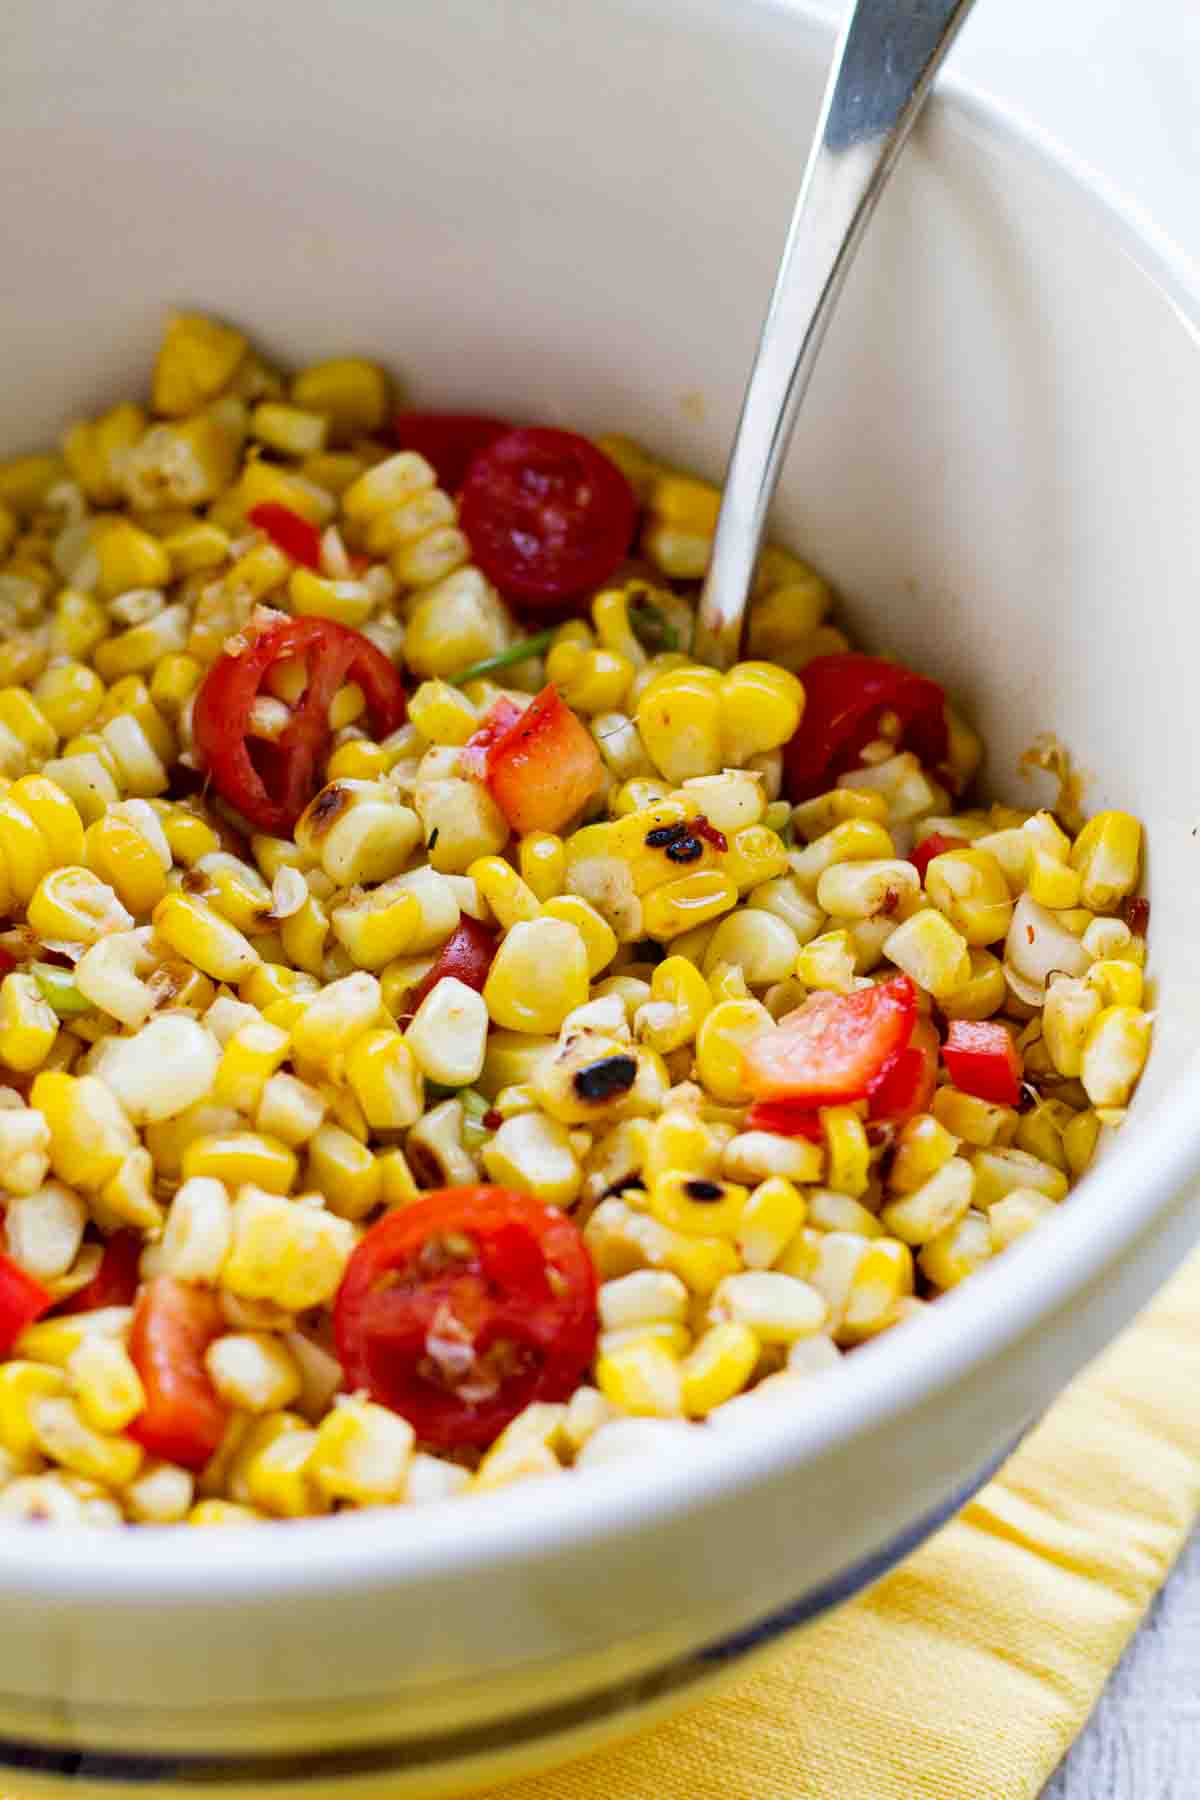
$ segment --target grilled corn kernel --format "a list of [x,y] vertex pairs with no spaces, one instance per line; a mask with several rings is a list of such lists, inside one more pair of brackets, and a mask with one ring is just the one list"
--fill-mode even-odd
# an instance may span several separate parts
[[216,980],[236,983],[244,979],[260,960],[259,952],[241,932],[200,896],[180,892],[168,893],[153,911],[152,922],[157,936],[179,955]]
[[852,940],[846,930],[834,930],[815,937],[801,947],[796,964],[796,975],[805,987],[819,991],[850,992],[854,986],[856,962]]
[[912,1246],[924,1244],[951,1227],[966,1213],[975,1193],[976,1169],[962,1157],[953,1156],[916,1189],[890,1202],[880,1214],[880,1222],[889,1234]]
[[420,1005],[405,1034],[405,1040],[424,1077],[443,1086],[456,1088],[471,1085],[482,1073],[488,1028],[488,1008],[482,995],[451,975],[436,983]]
[[644,934],[661,942],[670,941],[700,925],[716,919],[733,908],[737,900],[737,887],[728,876],[713,870],[696,872],[665,883],[647,895],[643,904]]
[[568,1131],[562,1123],[539,1112],[528,1112],[506,1119],[482,1150],[482,1160],[490,1178],[503,1185],[515,1187],[548,1204],[567,1206],[578,1196],[582,1179],[582,1170],[570,1142]]
[[955,1155],[960,1141],[936,1116],[923,1112],[906,1121],[897,1136],[888,1177],[888,1188],[895,1194],[915,1193]]
[[576,925],[546,916],[530,921],[518,923],[504,936],[491,966],[482,994],[489,1014],[497,1027],[543,1036],[557,1031],[568,1014],[587,1001],[589,982],[587,945]]
[[287,1145],[257,1132],[234,1131],[195,1138],[183,1151],[182,1172],[185,1182],[197,1177],[209,1177],[233,1188],[249,1184],[273,1193],[287,1194],[294,1185],[298,1166],[295,1154]]
[[827,1318],[827,1306],[821,1295],[805,1282],[776,1271],[755,1270],[728,1276],[720,1282],[713,1295],[708,1316],[712,1324],[731,1322],[748,1326],[762,1343],[787,1345],[821,1330]]
[[748,1324],[732,1321],[710,1326],[683,1361],[681,1369],[683,1410],[689,1417],[702,1418],[743,1390],[753,1373],[761,1352],[760,1339]]
[[1080,899],[1083,906],[1099,912],[1112,912],[1137,885],[1141,851],[1141,825],[1132,815],[1117,811],[1105,811],[1096,815],[1082,828],[1071,850],[1071,863],[1081,876]]
[[31,1408],[31,1418],[36,1445],[51,1459],[72,1472],[119,1490],[137,1475],[144,1455],[140,1447],[127,1438],[101,1434],[87,1423],[75,1402],[68,1398],[51,1396],[34,1402]]
[[121,1432],[145,1408],[146,1398],[140,1377],[124,1345],[118,1339],[94,1335],[84,1338],[68,1359],[67,1372],[80,1414],[87,1425],[101,1433]]
[[826,1148],[827,1162],[826,1185],[832,1189],[853,1197],[860,1195],[867,1189],[870,1176],[870,1150],[864,1124],[855,1106],[822,1107],[819,1114]]
[[805,1198],[790,1180],[780,1175],[770,1175],[749,1194],[742,1210],[736,1233],[736,1243],[743,1262],[748,1269],[770,1269],[805,1222],[806,1210]]
[[932,902],[970,946],[984,946],[1001,940],[1006,936],[1012,916],[1012,902],[1003,870],[994,857],[981,848],[954,849],[932,858],[926,869],[925,888]]
[[949,996],[972,978],[967,941],[938,911],[930,909],[916,914],[891,933],[883,947],[885,956],[936,999]]
[[1100,1130],[1100,1122],[1093,1110],[1077,1113],[1063,1132],[1063,1149],[1072,1179],[1078,1179],[1088,1167],[1094,1154]]
[[980,1210],[987,1211],[1008,1193],[1019,1187],[1028,1187],[1044,1193],[1057,1203],[1065,1198],[1070,1184],[1061,1170],[1022,1150],[1006,1148],[997,1150],[979,1150],[974,1157],[975,1187],[971,1203]]
[[221,1286],[231,1293],[247,1300],[271,1300],[293,1313],[328,1303],[337,1289],[357,1237],[353,1226],[308,1198],[293,1200],[248,1185],[239,1192],[232,1211],[233,1242],[221,1271]]
[[1097,1107],[1124,1107],[1145,1064],[1150,1045],[1151,1017],[1134,1006],[1114,1005],[1105,1008],[1090,1027],[1082,1053],[1080,1077],[1090,1103]]
[[597,1357],[596,1380],[603,1397],[620,1412],[642,1417],[670,1418],[680,1416],[682,1409],[682,1379],[678,1357],[665,1345],[647,1337],[638,1337]]
[[700,1027],[696,1044],[696,1063],[698,1076],[705,1089],[717,1100],[732,1103],[744,1102],[749,1096],[743,1073],[743,1053],[747,1046],[773,1024],[770,1014],[760,1002],[753,1000],[730,1000],[717,1005],[708,1013]]
[[[43,997],[36,976],[12,972],[0,980],[0,1059],[8,1068],[21,1073],[30,1073],[44,1064],[54,1044],[59,1028],[58,1017]],[[1,1129],[8,1114],[0,1117]]]
[[738,1184],[680,1171],[662,1173],[654,1179],[649,1196],[650,1213],[670,1230],[690,1235],[713,1236],[735,1238],[748,1197],[747,1190]]
[[642,692],[637,704],[636,721],[642,744],[658,771],[676,785],[692,777],[715,774],[722,768],[722,679],[715,671],[693,664],[656,676]]
[[914,1278],[912,1253],[908,1246],[894,1239],[884,1238],[871,1243],[857,1261],[843,1302],[837,1336],[839,1343],[854,1344],[878,1334],[893,1322],[898,1303],[912,1294]]
[[921,1272],[940,1289],[949,1290],[978,1270],[994,1253],[988,1217],[981,1213],[969,1210],[965,1215],[925,1244],[918,1256]]
[[[27,916],[32,929],[43,939],[65,939],[91,945],[108,933],[129,929],[135,923],[110,886],[99,880],[90,870],[75,866],[57,867],[39,881],[29,901]],[[3,836],[3,826],[0,822],[0,840]]]
[[35,1077],[30,1096],[31,1105],[43,1114],[51,1134],[51,1165],[56,1175],[69,1186],[94,1190],[100,1188],[116,1174],[125,1156],[136,1147],[136,1135],[126,1114],[106,1083],[91,1075],[76,1077],[61,1072],[44,1070]]
[[295,842],[338,885],[382,882],[399,873],[422,839],[421,822],[414,810],[398,803],[393,792],[380,782],[342,780],[323,787],[295,825]]

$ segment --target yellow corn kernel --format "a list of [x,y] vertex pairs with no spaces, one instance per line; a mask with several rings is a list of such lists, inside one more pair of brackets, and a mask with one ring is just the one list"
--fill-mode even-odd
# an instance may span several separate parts
[[94,1334],[84,1338],[68,1359],[67,1371],[80,1414],[88,1426],[101,1433],[121,1432],[145,1408],[146,1398],[140,1377],[123,1343],[117,1339]]
[[378,1019],[382,1003],[382,992],[377,977],[360,971],[331,982],[311,1000],[306,1002],[293,1027],[294,1054],[301,1060],[332,1069],[354,1041]]
[[310,1464],[310,1473],[329,1498],[364,1505],[393,1503],[402,1497],[414,1446],[413,1427],[389,1409],[358,1398],[342,1397],[320,1422]]
[[704,973],[711,978],[718,965],[726,963],[739,968],[749,986],[765,987],[789,978],[795,968],[801,946],[790,926],[777,915],[762,909],[738,909],[720,921],[705,950],[703,961]]
[[186,1522],[189,1526],[206,1527],[236,1526],[263,1521],[266,1515],[254,1507],[216,1498],[206,1498],[193,1505],[187,1514]]
[[251,434],[260,442],[281,454],[298,458],[319,453],[323,450],[328,430],[328,419],[314,412],[269,400],[260,402],[252,411],[250,421]]
[[1141,851],[1141,826],[1137,819],[1127,813],[1109,810],[1097,814],[1085,824],[1071,848],[1071,865],[1080,875],[1080,900],[1083,906],[1099,912],[1112,912],[1137,885]]
[[193,412],[220,392],[232,379],[248,350],[247,340],[237,329],[202,315],[179,314],[169,320],[155,366],[152,390],[153,410],[168,417],[181,417]]
[[1018,1115],[1014,1108],[993,1104],[948,1086],[942,1086],[935,1094],[932,1106],[933,1114],[947,1132],[973,1146],[983,1148],[1011,1143],[1017,1127]]
[[993,1253],[992,1238],[987,1216],[974,1211],[970,1211],[923,1246],[918,1259],[923,1274],[941,1290],[949,1290],[975,1272]]
[[807,1226],[821,1233],[833,1232],[874,1239],[883,1235],[883,1229],[878,1220],[868,1207],[852,1196],[830,1188],[811,1188],[806,1194]]
[[93,1075],[75,1077],[58,1070],[44,1070],[36,1076],[30,1094],[30,1104],[43,1115],[51,1133],[51,1165],[55,1175],[69,1186],[94,1190],[100,1188],[117,1173],[125,1157],[136,1147],[137,1138],[129,1119],[106,1084]]
[[568,1014],[587,1001],[589,983],[587,947],[578,927],[560,919],[541,917],[515,924],[504,936],[491,966],[482,995],[494,1024],[509,1030],[542,1035],[556,1032]]
[[54,614],[50,629],[50,653],[81,660],[88,657],[109,632],[110,626],[107,611],[92,595],[67,587],[60,591],[54,602]]
[[177,580],[189,575],[216,569],[229,558],[231,540],[228,533],[211,521],[197,520],[167,534],[162,541],[170,563],[172,580]]
[[14,1456],[24,1459],[37,1450],[37,1443],[32,1416],[33,1406],[44,1398],[62,1396],[66,1390],[66,1377],[61,1368],[37,1361],[15,1360],[0,1364],[0,1447]]
[[1034,1188],[1056,1202],[1063,1200],[1068,1192],[1069,1180],[1062,1170],[1022,1150],[1010,1148],[995,1150],[979,1150],[974,1157],[975,1181],[972,1203],[978,1209],[987,1211],[1008,1193],[1019,1187]]
[[750,825],[730,835],[727,853],[720,860],[721,872],[744,894],[785,874],[789,865],[788,852],[778,834],[765,825]]
[[1091,1104],[1096,1107],[1122,1107],[1126,1105],[1144,1066],[1150,1048],[1151,1016],[1134,1006],[1114,1005],[1105,1008],[1089,1029],[1081,1060],[1080,1078]]
[[568,641],[557,643],[546,658],[546,678],[557,687],[563,700],[578,713],[588,717],[619,711],[623,708],[635,671],[635,664],[626,656],[609,648],[584,646]]
[[320,415],[329,421],[329,443],[340,446],[361,437],[369,437],[379,429],[387,416],[390,394],[388,378],[379,365],[357,358],[343,358],[312,365],[299,373],[291,382],[290,399],[294,406]]
[[1105,1007],[1118,1005],[1139,1008],[1143,1004],[1145,980],[1140,965],[1122,959],[1110,958],[1098,960],[1092,964],[1084,978],[1088,987],[1094,989]]
[[346,1055],[345,1076],[371,1131],[388,1131],[408,1128],[420,1118],[424,1104],[423,1076],[410,1047],[399,1033],[386,1029],[367,1030],[353,1042]]
[[995,1203],[988,1212],[987,1219],[992,1251],[998,1253],[1014,1244],[1056,1210],[1055,1202],[1038,1190],[1030,1188],[1017,1188]]
[[794,674],[770,662],[743,662],[733,665],[721,682],[721,731],[723,760],[727,766],[742,767],[753,757],[776,748],[790,740],[800,722],[804,707],[804,689]]
[[26,760],[41,763],[54,756],[58,746],[58,735],[28,692],[22,687],[8,686],[0,689],[0,723],[21,747]]
[[748,1197],[747,1189],[737,1184],[677,1169],[657,1175],[653,1180],[649,1195],[649,1209],[652,1215],[670,1230],[692,1236],[736,1237]]
[[536,894],[501,856],[489,856],[478,859],[470,865],[467,871],[468,878],[474,881],[481,896],[503,929],[507,930],[517,923],[530,921],[539,917],[542,910]]
[[722,678],[713,670],[689,664],[654,677],[642,692],[637,704],[636,720],[643,747],[660,773],[677,785],[692,777],[716,774],[722,766]]
[[909,1245],[922,1245],[953,1226],[965,1213],[972,1203],[976,1182],[976,1170],[965,1159],[956,1156],[949,1159],[918,1188],[890,1202],[880,1214],[880,1221],[887,1233]]
[[518,866],[521,877],[540,902],[544,903],[562,893],[565,879],[566,857],[562,839],[553,834],[542,832],[531,832],[522,837],[517,844]]
[[52,729],[64,738],[84,732],[95,717],[103,701],[105,690],[103,682],[85,663],[64,659],[53,663],[41,673],[33,684],[32,695],[40,712]]
[[0,460],[0,503],[18,515],[31,515],[42,505],[49,490],[64,478],[66,470],[62,459],[53,452],[16,457]]
[[649,1003],[636,1014],[638,1037],[661,1055],[665,1055],[693,1042],[704,1020],[712,1009],[713,1001],[707,982],[696,965],[679,954],[666,958],[656,966],[651,977]]
[[895,1239],[883,1238],[871,1243],[855,1264],[844,1302],[835,1340],[847,1345],[863,1341],[885,1329],[894,1321],[897,1304],[913,1293],[914,1278],[912,1253],[907,1245]]
[[1079,874],[1066,863],[1035,845],[1030,850],[1026,865],[1026,888],[1031,898],[1042,905],[1058,910],[1072,908],[1078,905],[1081,886]]
[[265,1418],[260,1425],[270,1427],[274,1420],[288,1420],[287,1428],[264,1437],[254,1428],[248,1436],[247,1445],[236,1459],[234,1480],[249,1501],[273,1517],[294,1518],[316,1515],[328,1510],[328,1503],[312,1478],[310,1464],[316,1441],[316,1432],[300,1423],[292,1424],[295,1415],[280,1413]]
[[271,1193],[288,1194],[295,1183],[298,1165],[295,1153],[284,1143],[260,1133],[242,1130],[197,1137],[187,1144],[182,1154],[181,1171],[185,1181],[201,1176],[214,1178],[233,1190],[247,1184]]
[[11,972],[0,981],[0,1061],[8,1068],[21,1073],[29,1073],[42,1067],[50,1053],[59,1031],[59,1018],[45,1000],[34,975]]
[[1100,1131],[1100,1122],[1095,1112],[1088,1110],[1076,1114],[1063,1131],[1063,1149],[1072,1179],[1078,1180],[1088,1167],[1094,1155]]
[[722,1280],[713,1295],[707,1318],[713,1323],[730,1321],[750,1326],[761,1343],[786,1345],[820,1331],[826,1322],[828,1308],[821,1294],[802,1280],[773,1270],[755,1270],[729,1276]]
[[972,978],[967,941],[942,914],[932,908],[917,913],[891,933],[883,945],[883,954],[936,1000],[951,995]]
[[666,942],[721,916],[737,903],[737,887],[728,876],[713,870],[702,870],[667,882],[646,896],[643,913],[645,934],[661,942]]
[[190,868],[203,856],[219,849],[220,840],[212,825],[205,819],[185,805],[152,800],[151,805],[159,819],[173,859],[177,863]]
[[761,1350],[759,1339],[749,1325],[731,1321],[712,1326],[704,1333],[684,1360],[681,1367],[683,1411],[690,1417],[702,1418],[741,1391],[747,1384],[758,1362]]
[[[752,599],[748,619],[748,647],[752,655],[787,669],[797,669],[803,666],[809,639],[822,625],[833,598],[830,586],[813,570],[795,558],[794,567],[778,585],[772,585]],[[760,560],[760,580],[763,565]]]
[[895,845],[887,830],[874,819],[855,817],[842,820],[789,859],[785,855],[785,867],[790,866],[795,880],[804,894],[814,897],[822,874],[835,863],[889,861],[896,859]]
[[[595,980],[617,955],[618,941],[610,925],[589,902],[575,895],[561,895],[551,899],[540,907],[539,917],[561,920],[575,927],[583,940],[587,954],[589,978]],[[509,924],[486,889],[485,895],[503,926]]]
[[112,809],[88,827],[82,849],[84,864],[115,891],[121,902],[135,918],[148,916],[167,893],[167,870],[160,855],[146,834],[128,816]]
[[216,980],[239,983],[260,960],[259,952],[237,928],[225,919],[202,897],[181,892],[168,893],[155,909],[152,918],[156,935],[179,955]]
[[865,1127],[856,1106],[823,1107],[819,1113],[827,1156],[826,1185],[839,1192],[855,1198],[865,1192],[870,1178],[870,1151]]
[[330,1211],[345,1219],[358,1219],[367,1215],[379,1203],[381,1178],[376,1159],[370,1150],[338,1125],[325,1123],[314,1133],[307,1146],[306,1178],[313,1188],[324,1195]]
[[354,629],[359,629],[368,621],[375,606],[375,597],[367,582],[355,579],[329,579],[303,567],[293,569],[288,585],[288,596],[292,613],[297,616],[329,619]]
[[801,947],[796,964],[796,974],[801,983],[814,990],[847,993],[852,990],[855,979],[855,959],[853,943],[848,931],[842,929],[820,934]]
[[1014,1141],[1016,1147],[1066,1172],[1070,1167],[1064,1145],[1064,1133],[1076,1115],[1075,1110],[1061,1101],[1050,1099],[1040,1099],[1031,1109],[1021,1115]]
[[749,1195],[743,1208],[736,1234],[737,1246],[746,1268],[758,1269],[771,1267],[804,1225],[806,1216],[806,1200],[791,1180],[773,1174],[762,1181]]
[[678,1356],[664,1344],[648,1337],[641,1336],[599,1356],[596,1363],[596,1384],[607,1401],[621,1412],[644,1417],[678,1417],[683,1411],[681,1370]]
[[93,545],[99,564],[98,593],[102,599],[111,600],[132,589],[161,588],[169,581],[171,573],[169,558],[161,542],[129,520],[114,516],[99,521],[93,529]]
[[353,1226],[316,1203],[316,1197],[291,1199],[250,1186],[241,1190],[233,1207],[233,1243],[220,1273],[221,1286],[244,1300],[270,1300],[294,1313],[327,1303],[336,1291],[357,1238]]
[[925,888],[932,902],[970,946],[985,946],[1005,938],[1011,921],[1013,906],[1004,872],[994,856],[981,848],[953,849],[931,859],[926,869]]
[[885,827],[888,815],[887,803],[881,794],[850,788],[835,788],[797,805],[791,810],[791,818],[798,835],[809,845],[845,821],[862,820]]
[[214,1080],[210,1097],[214,1104],[231,1107],[244,1114],[252,1115],[260,1104],[263,1088],[290,1052],[290,1034],[263,1020],[252,1020],[239,1027],[225,1044]]
[[88,1424],[74,1401],[68,1398],[51,1396],[32,1403],[31,1414],[35,1440],[39,1449],[53,1460],[74,1473],[119,1490],[136,1476],[144,1458],[140,1447],[127,1438],[102,1434]]
[[696,1039],[696,1066],[699,1080],[713,1098],[731,1104],[743,1102],[750,1097],[744,1081],[743,1062],[744,1051],[752,1041],[774,1025],[771,1016],[760,1002],[753,1000],[728,1000],[714,1007],[703,1021]]
[[539,1112],[525,1112],[506,1119],[480,1152],[489,1177],[501,1185],[515,1187],[550,1205],[569,1206],[578,1194],[583,1176],[566,1125]]
[[294,830],[295,843],[337,884],[344,886],[382,882],[398,874],[422,839],[421,821],[411,808],[397,803],[395,794],[382,783],[342,779],[323,788],[301,816]]
[[311,895],[300,908],[282,921],[280,932],[285,954],[300,970],[315,976],[323,975],[326,944],[330,930],[330,918],[322,903]]
[[936,1117],[928,1113],[914,1115],[903,1125],[895,1141],[894,1152],[888,1175],[888,1188],[895,1194],[913,1193],[938,1172],[955,1154],[960,1140]]
[[969,951],[971,977],[950,995],[943,997],[939,1004],[949,1019],[982,1020],[992,1017],[1004,1005],[1008,992],[1002,961],[989,951],[975,947]]

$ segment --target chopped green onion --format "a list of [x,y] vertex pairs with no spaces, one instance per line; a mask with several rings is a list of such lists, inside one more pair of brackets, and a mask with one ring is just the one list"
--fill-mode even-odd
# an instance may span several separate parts
[[59,1016],[66,1017],[77,1015],[91,1010],[91,1003],[80,991],[76,985],[72,971],[53,964],[42,962],[33,962],[30,967],[44,999]]
[[490,1103],[474,1089],[466,1088],[459,1091],[458,1096],[463,1106],[462,1142],[467,1150],[477,1150],[493,1135],[485,1125],[484,1120],[490,1108]]
[[484,659],[447,678],[451,685],[462,686],[471,681],[539,656],[552,645],[558,627],[553,627],[522,640],[508,649],[492,657]]

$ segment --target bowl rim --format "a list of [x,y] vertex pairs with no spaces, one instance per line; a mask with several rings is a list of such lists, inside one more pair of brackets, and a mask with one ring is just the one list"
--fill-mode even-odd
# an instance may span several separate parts
[[[43,1534],[0,1522],[0,1593],[11,1599],[155,1607],[178,1605],[201,1609],[370,1587],[382,1591],[520,1566],[575,1547],[640,1535],[669,1520],[729,1501],[916,1408],[974,1372],[1072,1300],[1117,1261],[1200,1173],[1200,1054],[1087,1176],[1088,1205],[1060,1209],[1038,1232],[921,1317],[920,1330],[897,1330],[859,1348],[830,1383],[814,1383],[802,1417],[768,1411],[699,1440],[668,1466],[640,1466],[631,1491],[626,1463],[587,1471],[586,1484],[535,1482],[406,1511],[398,1533],[393,1508],[292,1522],[273,1535],[267,1560],[258,1526],[230,1526],[180,1545],[173,1525],[120,1533],[67,1526]],[[996,99],[952,70],[941,78],[930,105],[961,128],[979,132],[1066,192],[1169,301],[1183,327],[1200,347],[1200,267],[1122,191],[1016,106]],[[810,30],[831,41],[835,25],[791,0],[742,0],[758,29]],[[639,0],[639,8],[666,16],[679,10],[676,0]],[[701,9],[712,18],[729,13],[722,0],[702,0]]]

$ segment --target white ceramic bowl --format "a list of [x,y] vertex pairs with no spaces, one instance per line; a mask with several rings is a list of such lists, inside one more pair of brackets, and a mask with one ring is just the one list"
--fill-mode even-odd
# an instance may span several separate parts
[[[1192,450],[1200,414],[1196,300],[1080,174],[953,89],[924,123],[881,209],[832,330],[781,494],[777,530],[837,579],[858,632],[947,680],[988,736],[992,788],[1022,795],[1015,759],[1036,733],[1055,726],[1091,772],[1090,801],[1134,808],[1149,827],[1154,966],[1161,991],[1154,1056],[1128,1126],[1055,1219],[915,1325],[861,1351],[797,1414],[718,1435],[686,1465],[621,1468],[432,1508],[242,1532],[0,1533],[0,1751],[31,1780],[80,1770],[94,1789],[157,1776],[183,1791],[214,1774],[262,1792],[321,1789],[344,1778],[399,1794],[445,1792],[570,1752],[697,1694],[745,1651],[853,1591],[957,1505],[1071,1376],[1131,1316],[1192,1242],[1200,1209],[1188,1185],[1200,1162],[1198,867],[1193,745],[1200,533]],[[336,10],[297,0],[125,0],[122,6],[17,0],[7,17],[4,132],[9,242],[0,306],[5,352],[5,448],[40,444],[71,415],[140,386],[166,303],[189,303],[237,318],[289,362],[354,348],[389,360],[420,401],[633,433],[683,461],[718,474],[829,56],[826,32],[769,0],[343,1]]]

